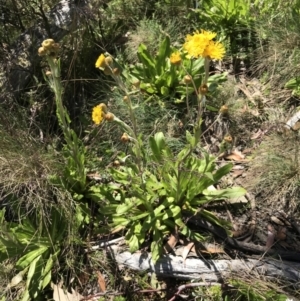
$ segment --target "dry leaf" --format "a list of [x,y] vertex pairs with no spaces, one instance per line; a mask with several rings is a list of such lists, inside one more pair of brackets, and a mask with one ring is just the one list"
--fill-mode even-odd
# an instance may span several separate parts
[[281,240],[281,241],[286,239],[287,234],[286,236],[287,228],[285,227],[279,227],[278,231],[277,232],[276,239]]
[[200,252],[203,253],[208,253],[212,254],[217,253],[224,253],[224,250],[222,246],[216,244],[206,243],[201,243],[196,245],[191,248],[191,251],[197,254]]
[[224,253],[224,250],[222,246],[215,244],[207,243],[202,244],[204,245],[205,249],[203,252],[212,254],[217,253]]
[[185,262],[188,255],[190,251],[194,245],[194,244],[195,243],[191,242],[189,243],[185,246],[184,247],[183,251],[182,252],[183,262],[185,266]]
[[90,180],[101,181],[103,177],[98,173],[89,173],[88,175],[87,173],[87,178]]
[[244,170],[236,170],[232,171],[232,174],[233,178],[236,178],[240,176],[244,173]]
[[78,293],[73,289],[72,288],[72,293],[66,292],[61,288],[62,284],[63,283],[56,285],[52,283],[51,282],[51,286],[53,290],[53,300],[56,301],[78,301],[84,298],[83,296]]
[[174,248],[176,245],[178,241],[178,236],[176,233],[175,235],[171,234],[167,242],[164,246],[164,251],[167,253],[171,252]]
[[264,133],[260,128],[257,132],[252,135],[250,139],[253,140],[255,140],[261,137]]
[[101,292],[105,292],[106,290],[106,285],[105,280],[102,274],[98,271],[97,270],[98,284]]
[[244,161],[245,155],[244,155],[239,151],[235,149],[234,151],[233,151],[227,156],[224,158],[236,161]]
[[254,151],[253,150],[252,148],[247,148],[243,150],[242,153],[245,154],[250,154]]
[[266,249],[268,250],[273,246],[275,238],[275,233],[274,233],[270,231],[268,231],[268,235],[266,243]]
[[273,245],[275,240],[276,232],[273,226],[269,224],[268,223],[267,229],[268,231],[268,235],[266,243],[266,248],[267,250],[271,248]]

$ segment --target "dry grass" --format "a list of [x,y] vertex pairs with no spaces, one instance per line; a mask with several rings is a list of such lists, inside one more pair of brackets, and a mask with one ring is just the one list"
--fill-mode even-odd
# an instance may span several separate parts
[[[47,149],[45,145],[31,134],[26,124],[25,115],[21,116],[15,112],[0,110],[1,121],[0,128],[0,193],[1,207],[9,206],[16,213],[21,214],[27,214],[33,210],[38,210],[42,215],[47,212],[47,208],[59,203],[66,210],[66,215],[69,210],[69,199],[67,193],[51,184],[50,180],[51,176],[61,174],[63,170],[63,163],[60,157],[51,150]],[[17,216],[12,217],[17,219]]]
[[278,203],[286,209],[295,210],[299,205],[298,197],[300,192],[300,167],[299,160],[300,156],[299,141],[299,133],[295,132],[291,132],[279,134],[275,132],[266,137],[256,151],[255,155],[251,163],[248,175],[248,188],[253,189],[256,193],[260,193],[267,202],[271,205],[276,205],[278,210]]
[[177,35],[180,31],[178,22],[174,20],[168,21],[166,25],[163,25],[154,19],[142,19],[137,25],[136,29],[130,33],[128,37],[128,41],[125,46],[125,53],[129,62],[137,62],[137,55],[136,55],[139,45],[142,44],[146,45],[151,55],[155,55],[161,43],[167,34],[170,38],[171,42],[177,41],[181,38]]

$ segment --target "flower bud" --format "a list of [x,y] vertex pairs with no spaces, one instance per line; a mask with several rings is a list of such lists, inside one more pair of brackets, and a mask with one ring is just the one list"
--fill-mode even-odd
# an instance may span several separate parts
[[38,51],[38,55],[41,56],[45,56],[47,53],[46,49],[43,47],[39,47]]
[[185,75],[183,79],[183,82],[187,85],[191,83],[192,81],[192,77],[189,75]]
[[219,113],[224,114],[224,115],[228,113],[228,106],[227,105],[223,105],[223,107],[222,105],[219,111]]
[[208,91],[208,87],[207,84],[202,84],[199,88],[199,93],[202,95],[206,95]]
[[105,56],[105,61],[106,65],[110,66],[110,64],[111,66],[113,62],[113,58],[111,56],[107,56],[106,58]]
[[119,76],[120,74],[121,73],[119,68],[115,68],[113,69],[113,73],[115,76]]
[[106,104],[102,103],[100,103],[99,106],[105,114],[106,112],[107,114],[108,110]]
[[115,116],[114,115],[113,113],[108,112],[105,116],[105,120],[108,121],[113,121]]
[[52,74],[52,72],[48,70],[48,71],[45,72],[46,77],[47,76],[51,76]]
[[120,161],[119,160],[116,160],[113,162],[113,166],[118,167],[120,166]]
[[129,100],[129,99],[127,95],[123,97],[123,100],[126,104]]
[[105,67],[103,71],[105,75],[111,75],[112,73],[112,71],[110,67]]
[[130,139],[127,133],[123,133],[122,138],[121,136],[121,141],[125,143],[129,141]]
[[48,48],[51,48],[53,44],[55,44],[54,40],[52,39],[47,39],[42,42],[42,47],[46,48],[44,49],[47,50],[51,50]]
[[232,136],[230,135],[226,135],[228,136],[225,136],[223,140],[227,143],[230,143],[231,144],[233,140]]
[[140,81],[138,80],[132,83],[134,87],[138,89],[140,86]]

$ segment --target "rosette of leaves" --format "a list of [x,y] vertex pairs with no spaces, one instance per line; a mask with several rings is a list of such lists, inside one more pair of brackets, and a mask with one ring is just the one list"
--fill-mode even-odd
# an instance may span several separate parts
[[300,95],[300,77],[296,77],[291,79],[285,84],[285,88],[293,90],[292,91],[292,95],[299,97]]
[[[191,94],[195,91],[193,86],[191,85],[187,87],[183,82],[184,76],[188,74],[192,77],[196,87],[199,87],[202,82],[205,73],[204,68],[204,58],[192,59],[186,58],[184,54],[182,54],[182,66],[171,64],[169,57],[174,50],[171,46],[169,37],[166,37],[161,44],[157,56],[152,56],[149,52],[146,45],[141,44],[138,49],[138,57],[139,63],[128,67],[123,73],[126,78],[132,83],[139,81],[140,83],[140,89],[150,95],[156,95],[170,98],[174,98],[176,102],[179,102],[186,97],[186,93]],[[216,84],[226,80],[226,76],[222,74],[218,74],[209,78],[208,83],[211,84],[210,90],[216,88]]]
[[[60,211],[53,208],[50,216],[51,224],[47,226],[43,225],[36,225],[28,216],[20,223],[13,223],[5,221],[5,208],[0,211],[1,232],[0,239],[0,260],[2,262],[8,259],[17,259],[15,267],[19,272],[11,281],[7,288],[9,290],[23,281],[25,288],[22,297],[22,301],[33,300],[37,300],[43,290],[49,285],[52,278],[52,270],[56,263],[64,241],[67,229],[67,222]],[[26,276],[26,280],[22,279]]]
[[216,183],[231,170],[233,164],[228,164],[220,168],[216,168],[215,158],[204,152],[201,158],[193,154],[191,146],[193,137],[188,133],[186,134],[191,143],[177,155],[173,154],[167,144],[163,133],[158,133],[149,139],[150,153],[147,157],[147,165],[142,172],[136,164],[126,161],[126,165],[116,169],[111,169],[111,174],[114,180],[111,184],[91,188],[90,197],[96,201],[102,202],[104,198],[107,205],[101,208],[101,212],[112,220],[112,232],[126,230],[125,237],[131,252],[137,251],[145,241],[151,239],[151,249],[153,262],[157,260],[163,252],[164,237],[175,231],[180,234],[185,236],[192,240],[203,240],[204,238],[201,234],[193,231],[184,223],[183,218],[184,211],[199,215],[200,218],[225,227],[227,222],[222,221],[204,207],[208,203],[228,198],[242,196],[246,191],[239,187],[216,190],[209,190],[210,186]]

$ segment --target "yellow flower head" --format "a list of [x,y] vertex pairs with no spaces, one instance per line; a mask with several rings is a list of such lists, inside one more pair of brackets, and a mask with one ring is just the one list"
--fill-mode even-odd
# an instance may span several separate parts
[[211,59],[221,60],[224,56],[225,52],[225,49],[222,43],[218,42],[210,41],[206,48],[205,49],[203,53],[204,58],[205,57],[209,57]]
[[[214,38],[215,38],[217,34],[209,31],[201,30],[201,34],[203,35],[210,41]],[[195,31],[198,33],[199,33],[199,31]]]
[[93,108],[92,115],[92,119],[95,124],[99,125],[102,121],[103,120],[105,115],[102,104],[100,104],[98,105]]
[[101,54],[98,58],[96,62],[95,67],[101,69],[105,69],[106,65],[107,66],[104,54]]
[[175,52],[173,52],[170,57],[170,60],[171,64],[178,65],[181,63],[181,57],[179,52],[177,51]]
[[192,35],[187,35],[185,42],[183,47],[190,57],[196,57],[194,58],[202,57],[206,57],[212,59],[222,59],[225,53],[225,48],[221,43],[212,41],[212,40],[217,34],[209,31],[201,30],[201,32],[197,31]]
[[187,35],[186,40],[186,41],[183,46],[183,47],[187,52],[189,56],[197,58],[200,56],[202,56],[203,52],[209,41],[206,36],[197,32],[193,35]]

